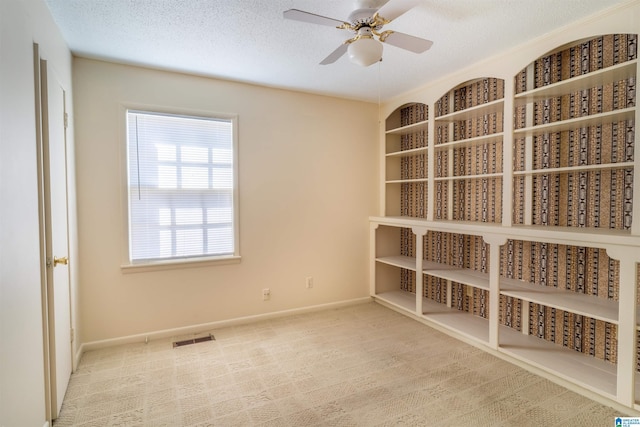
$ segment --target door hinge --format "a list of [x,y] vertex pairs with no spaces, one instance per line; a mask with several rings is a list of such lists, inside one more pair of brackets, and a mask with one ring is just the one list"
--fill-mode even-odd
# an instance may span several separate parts
[[52,259],[49,257],[47,257],[46,260],[46,266],[47,268],[51,268],[52,266]]
[[65,112],[64,115],[64,128],[67,129],[68,127],[68,113]]

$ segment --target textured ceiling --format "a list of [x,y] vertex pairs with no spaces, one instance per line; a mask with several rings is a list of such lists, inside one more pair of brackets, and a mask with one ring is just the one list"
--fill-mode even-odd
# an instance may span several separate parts
[[477,61],[599,11],[628,0],[424,0],[417,6],[384,27],[434,41],[431,50],[419,55],[385,44],[382,63],[365,68],[351,63],[346,55],[330,66],[318,64],[352,34],[344,30],[283,19],[283,11],[294,8],[344,21],[357,6],[354,1],[344,0],[45,0],[74,55],[284,88],[378,102],[408,91]]

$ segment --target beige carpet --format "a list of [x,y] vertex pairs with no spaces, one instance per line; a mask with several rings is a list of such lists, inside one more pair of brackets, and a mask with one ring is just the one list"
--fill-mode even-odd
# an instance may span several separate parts
[[61,414],[53,426],[379,426],[614,426],[614,416],[624,415],[611,408],[604,406],[374,303],[367,303],[350,307],[282,318],[211,331],[217,340],[174,348],[169,340],[129,345],[87,352],[71,379]]

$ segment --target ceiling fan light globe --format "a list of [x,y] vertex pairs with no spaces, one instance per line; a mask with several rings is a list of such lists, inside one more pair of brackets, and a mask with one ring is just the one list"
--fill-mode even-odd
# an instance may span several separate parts
[[358,40],[348,45],[348,56],[353,63],[363,66],[369,66],[381,60],[383,49],[382,43],[372,38],[366,37]]

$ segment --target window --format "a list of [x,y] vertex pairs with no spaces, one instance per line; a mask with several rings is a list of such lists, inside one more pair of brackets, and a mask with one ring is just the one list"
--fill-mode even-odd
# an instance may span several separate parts
[[197,117],[127,110],[128,197],[129,205],[129,259],[132,264],[163,260],[177,260],[207,257],[228,257],[237,256],[237,227],[235,155],[235,118]]

